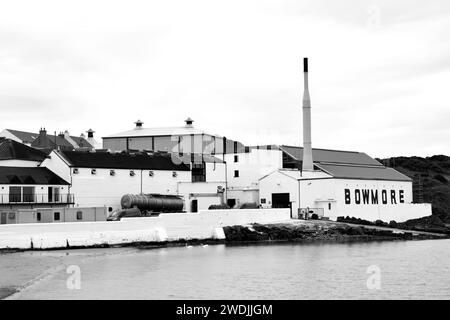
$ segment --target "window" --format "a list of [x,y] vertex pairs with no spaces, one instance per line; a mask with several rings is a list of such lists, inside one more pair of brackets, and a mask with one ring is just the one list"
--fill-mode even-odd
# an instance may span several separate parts
[[60,212],[54,212],[54,221],[59,221],[60,219]]
[[60,188],[56,187],[53,189],[54,195],[54,202],[60,202],[61,198],[60,200],[60,194],[59,189]]
[[53,187],[48,187],[48,201],[49,203],[53,202]]
[[328,203],[328,210],[331,210],[331,203]]
[[206,180],[206,167],[204,162],[202,163],[193,163],[192,166],[192,182],[205,182]]
[[23,202],[34,202],[35,187],[23,187]]
[[239,170],[234,170],[234,175],[235,179],[237,177],[239,177]]
[[48,187],[48,201],[49,203],[54,202],[60,202],[60,188],[58,187]]
[[266,203],[266,199],[265,198],[261,198],[261,204],[265,204]]
[[234,155],[234,161],[236,164],[239,160],[239,156],[238,155]]
[[41,212],[37,212],[37,221],[41,221]]
[[11,187],[13,186],[9,187],[9,202],[22,202],[21,195],[21,187]]
[[76,219],[78,220],[82,220],[83,218],[83,216],[82,211],[77,211],[76,215]]

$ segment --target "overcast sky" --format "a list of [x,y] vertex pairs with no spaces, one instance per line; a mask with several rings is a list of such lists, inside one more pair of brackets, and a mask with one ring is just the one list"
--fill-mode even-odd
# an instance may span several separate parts
[[197,128],[238,140],[248,145],[273,143],[299,145],[301,141],[302,57],[310,57],[310,87],[312,103],[312,147],[363,151],[375,157],[414,155],[450,154],[450,0],[408,0],[285,1],[245,0],[83,1],[15,1],[0,0],[0,87],[1,127],[36,132],[44,125],[50,132],[67,130],[75,136],[93,127],[97,138],[133,128],[133,122],[140,118],[146,127],[179,126],[189,115]]

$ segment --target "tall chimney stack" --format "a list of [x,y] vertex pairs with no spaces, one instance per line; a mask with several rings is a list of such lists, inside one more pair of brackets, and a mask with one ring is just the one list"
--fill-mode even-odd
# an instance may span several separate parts
[[311,104],[309,91],[308,80],[308,58],[304,58],[303,62],[304,68],[304,83],[303,106],[303,150],[302,171],[314,171],[312,153],[311,128]]

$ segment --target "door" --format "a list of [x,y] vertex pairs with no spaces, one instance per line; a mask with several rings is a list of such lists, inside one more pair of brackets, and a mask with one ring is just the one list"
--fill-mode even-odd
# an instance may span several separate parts
[[227,199],[227,205],[231,208],[233,208],[236,204],[236,199]]
[[196,200],[192,200],[191,205],[191,212],[198,212],[198,200],[194,199]]
[[273,193],[272,196],[272,208],[290,208],[290,197],[289,193]]
[[0,224],[6,224],[7,218],[7,213],[3,212],[1,213]]

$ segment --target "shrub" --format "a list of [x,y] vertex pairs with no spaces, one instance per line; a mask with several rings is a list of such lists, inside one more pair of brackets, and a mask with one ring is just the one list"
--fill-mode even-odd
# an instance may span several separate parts
[[398,223],[397,222],[392,220],[392,221],[389,222],[389,227],[393,228],[397,228],[398,227]]
[[443,183],[447,184],[448,182],[448,181],[443,175],[439,174],[438,174],[434,176],[434,180],[435,179]]

